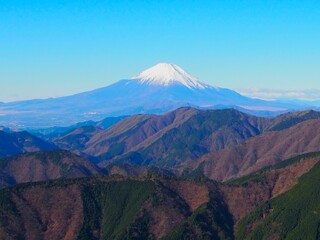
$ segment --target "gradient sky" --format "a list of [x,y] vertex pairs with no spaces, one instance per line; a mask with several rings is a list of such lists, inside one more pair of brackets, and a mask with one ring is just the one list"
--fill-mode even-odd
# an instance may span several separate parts
[[[1,84],[0,101],[10,101],[23,99],[56,97],[94,89],[108,85],[120,79],[130,77],[159,62],[168,62],[177,64],[193,75],[214,85],[234,89],[241,89],[249,95],[255,91],[265,93],[274,89],[279,92],[308,91],[320,92],[320,16],[320,1],[272,0],[243,1],[221,0],[187,0],[131,1],[114,0],[110,1],[88,0],[0,0],[0,78]],[[316,93],[313,98],[318,98]]]

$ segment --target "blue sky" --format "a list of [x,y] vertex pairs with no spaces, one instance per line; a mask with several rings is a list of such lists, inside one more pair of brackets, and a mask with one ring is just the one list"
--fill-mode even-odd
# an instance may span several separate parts
[[249,95],[275,91],[286,96],[294,91],[307,95],[312,90],[312,98],[318,98],[317,91],[320,87],[320,1],[272,0],[253,1],[211,0],[150,1],[138,0],[125,1],[73,0],[66,1],[46,0],[0,0],[0,78],[1,84],[0,101],[10,101],[24,99],[53,97],[62,96],[106,86],[120,79],[129,77],[159,62],[175,63],[202,80],[218,86],[240,90]]

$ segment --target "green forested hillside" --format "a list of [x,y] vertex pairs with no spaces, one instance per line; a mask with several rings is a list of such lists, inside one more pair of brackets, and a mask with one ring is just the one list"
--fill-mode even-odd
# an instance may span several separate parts
[[291,190],[261,205],[246,217],[238,224],[237,239],[290,239],[294,240],[299,239],[320,239],[320,189],[319,185],[320,181],[320,164],[318,163],[311,171],[300,178],[298,184]]
[[[221,208],[223,201],[220,195],[210,196],[212,192],[208,189],[207,182],[189,179],[160,178],[156,176],[148,176],[144,178],[125,178],[118,176],[109,177],[98,176],[89,178],[67,179],[44,182],[22,184],[0,190],[0,239],[108,239],[158,239],[178,235],[183,237],[186,233],[196,239],[202,236],[209,236],[213,237],[224,236],[232,240],[232,219],[225,206]],[[183,231],[176,234],[175,229],[180,229]],[[223,223],[222,219],[228,222]]]
[[320,166],[318,153],[310,153],[291,159],[273,167],[267,168],[248,177],[233,181],[226,184],[215,182],[203,177],[181,178],[161,176],[153,174],[137,177],[125,177],[117,175],[109,176],[98,175],[89,177],[20,184],[0,190],[0,239],[109,239],[315,239],[319,238],[320,210],[319,196]]

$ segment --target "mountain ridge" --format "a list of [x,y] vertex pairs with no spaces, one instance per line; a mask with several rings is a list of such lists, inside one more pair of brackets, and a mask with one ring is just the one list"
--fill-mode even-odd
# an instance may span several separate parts
[[[181,108],[163,115],[136,115],[129,117],[107,129],[100,131],[93,135],[89,132],[85,135],[90,136],[76,153],[94,157],[93,161],[103,167],[125,164],[136,166],[148,166],[163,168],[167,171],[172,171],[179,175],[190,174],[200,168],[204,171],[205,175],[213,179],[222,180],[221,175],[227,175],[226,179],[245,170],[244,166],[239,165],[242,161],[248,164],[247,171],[255,171],[254,163],[262,167],[269,164],[275,164],[280,158],[271,157],[279,155],[284,158],[310,151],[316,151],[320,150],[316,145],[317,139],[315,135],[317,131],[313,130],[313,125],[318,123],[320,118],[320,112],[309,111],[290,113],[273,118],[264,118],[252,116],[233,109],[221,110],[200,110],[192,108]],[[68,140],[68,134],[54,140],[56,145],[71,150],[74,143],[72,139]],[[307,143],[311,138],[314,145],[298,144],[291,144],[291,147],[283,147],[287,152],[282,154],[276,145],[287,145],[291,142],[295,143],[298,136]],[[75,137],[82,137],[82,134],[76,135],[84,130],[79,129],[79,132],[74,131]],[[217,169],[213,169],[210,162],[215,162]],[[269,156],[269,159],[261,159],[263,155]],[[234,168],[240,171],[230,171]],[[268,150],[273,153],[267,155]],[[236,152],[242,155],[237,156]],[[224,159],[218,162],[219,158]]]
[[54,144],[41,139],[41,138],[35,136],[26,131],[9,132],[1,131],[0,129],[0,158],[17,154],[25,152],[33,152],[43,150],[53,150],[58,148]]
[[23,153],[9,157],[3,158],[0,159],[0,174],[1,178],[0,183],[0,188],[13,185],[20,183],[35,182],[58,179],[61,178],[73,178],[89,176],[97,174],[102,174],[102,170],[88,160],[75,154],[65,150],[53,150],[49,151],[43,151],[27,153]]

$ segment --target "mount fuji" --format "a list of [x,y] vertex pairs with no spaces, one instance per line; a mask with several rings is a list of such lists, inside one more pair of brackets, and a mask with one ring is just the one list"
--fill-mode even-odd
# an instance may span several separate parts
[[89,120],[99,120],[108,116],[113,116],[128,115],[142,113],[161,113],[169,111],[182,106],[191,106],[201,108],[223,108],[232,107],[249,111],[271,112],[284,111],[295,106],[290,105],[273,101],[264,101],[243,96],[232,90],[213,86],[202,81],[191,75],[180,67],[174,64],[164,63],[160,63],[128,79],[124,79],[102,88],[69,96],[57,98],[41,99],[4,103],[0,103],[0,125],[4,125],[9,127],[28,128],[34,128],[69,125],[77,122]]

